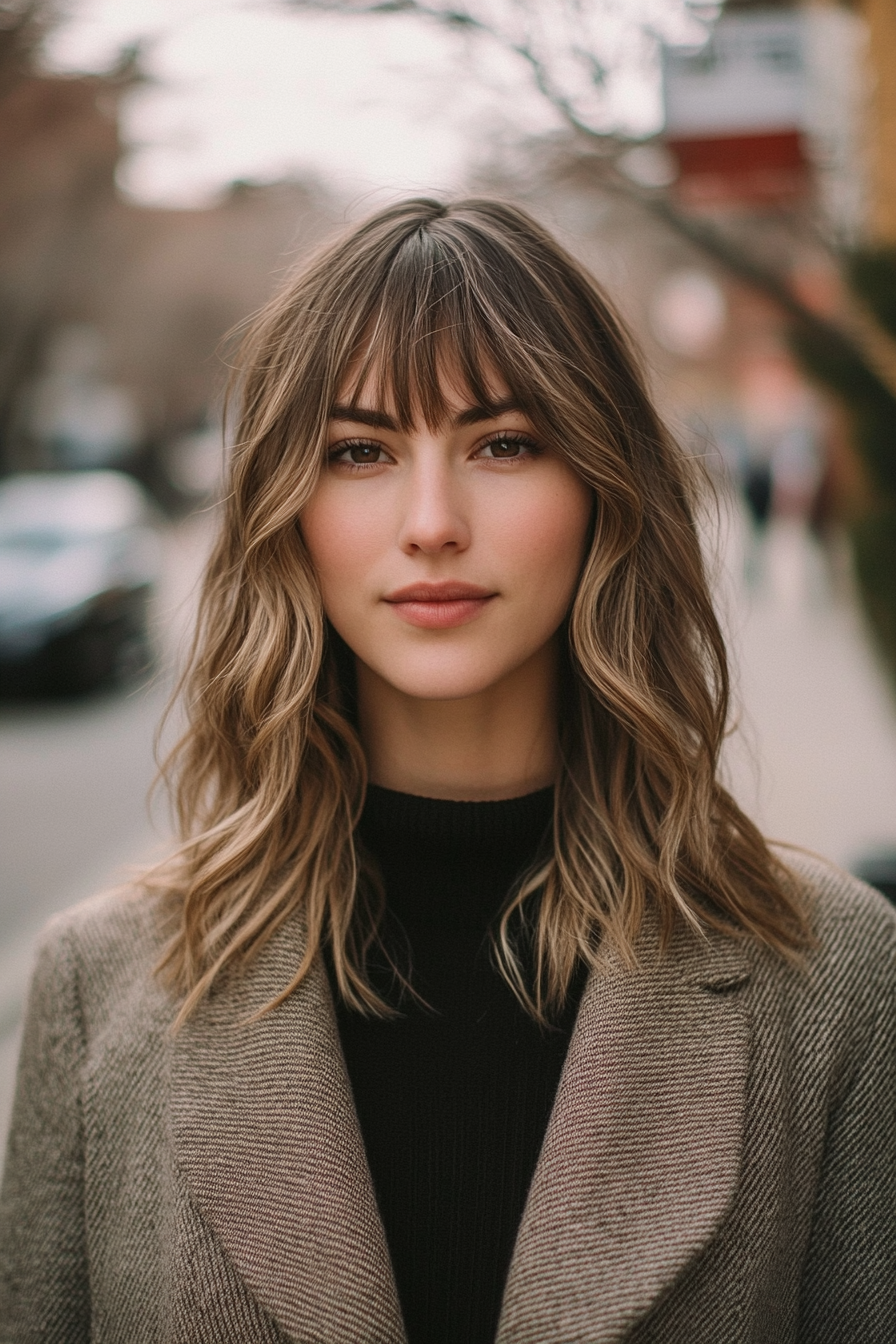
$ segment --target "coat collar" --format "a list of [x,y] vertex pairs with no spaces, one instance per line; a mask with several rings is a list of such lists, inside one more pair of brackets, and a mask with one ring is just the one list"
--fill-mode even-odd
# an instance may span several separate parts
[[[552,1344],[581,1338],[603,1343],[620,1340],[708,1241],[732,1201],[738,1178],[749,1045],[748,1023],[742,988],[750,969],[742,948],[713,934],[702,940],[682,932],[662,958],[648,928],[635,971],[612,960],[587,985],[511,1263],[497,1344]],[[293,1341],[326,1340],[328,1344],[403,1344],[405,1338],[395,1284],[346,1072],[327,978],[321,964],[285,1003],[249,1026],[245,1021],[288,984],[301,958],[303,936],[296,920],[279,930],[244,975],[217,990],[178,1034],[174,1042],[171,1111],[176,1158],[198,1206],[253,1295]]]
[[652,923],[642,936],[638,968],[632,970],[609,958],[605,972],[588,980],[545,1140],[526,1205],[509,1274],[497,1344],[558,1344],[587,1339],[592,1344],[622,1340],[713,1235],[733,1200],[739,1175],[749,1054],[749,1024],[743,988],[751,971],[742,946],[713,933],[702,939],[682,929],[662,957]]
[[172,1136],[178,1165],[200,1210],[250,1291],[291,1340],[332,1344],[403,1344],[405,1337],[394,1278],[342,1054],[331,994],[323,966],[318,962],[300,988],[281,1005],[253,1023],[246,1021],[288,985],[301,961],[304,938],[298,919],[284,923],[245,973],[210,995],[174,1039],[172,1071]]

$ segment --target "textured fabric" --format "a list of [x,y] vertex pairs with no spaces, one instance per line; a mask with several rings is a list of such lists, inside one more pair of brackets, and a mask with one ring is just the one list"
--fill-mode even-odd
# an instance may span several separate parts
[[395,1274],[410,1344],[493,1344],[504,1284],[529,1185],[543,1140],[577,1010],[582,981],[555,1029],[543,1030],[523,1009],[495,966],[488,934],[515,879],[532,864],[553,817],[553,789],[509,800],[478,802],[434,800],[371,787],[359,828],[365,847],[376,858],[385,886],[388,920],[383,935],[395,960],[409,970],[414,987],[429,1005],[399,994],[389,965],[373,968],[377,989],[402,1012],[389,1020],[364,1017],[343,1007],[337,1013],[343,1050]]
[[[682,933],[661,959],[647,928],[637,970],[613,964],[588,981],[511,1264],[497,1339],[502,1344],[887,1344],[896,1338],[896,917],[877,894],[832,868],[803,858],[794,863],[811,888],[819,946],[797,970],[750,944]],[[90,902],[53,920],[44,939],[30,1001],[0,1209],[0,1339],[6,1344],[96,1341],[100,1344],[404,1344],[397,1295],[343,1062],[329,987],[321,967],[281,1007],[254,1023],[251,1015],[286,984],[301,955],[302,933],[296,920],[283,926],[244,976],[221,985],[178,1036],[169,1033],[172,1005],[151,977],[159,946],[153,906],[119,894]]]

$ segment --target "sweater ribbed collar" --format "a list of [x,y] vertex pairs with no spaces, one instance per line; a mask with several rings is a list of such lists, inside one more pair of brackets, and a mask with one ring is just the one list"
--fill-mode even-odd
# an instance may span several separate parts
[[550,827],[554,793],[551,786],[517,798],[482,801],[460,801],[428,798],[369,785],[360,827],[362,837],[376,850],[401,848],[406,851],[419,846],[425,851],[472,852],[484,859],[536,850]]

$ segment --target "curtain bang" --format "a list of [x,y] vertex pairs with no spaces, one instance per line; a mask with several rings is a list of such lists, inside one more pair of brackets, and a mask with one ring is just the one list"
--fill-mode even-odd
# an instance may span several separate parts
[[401,430],[406,432],[421,421],[430,429],[439,429],[450,416],[448,397],[451,392],[469,395],[473,404],[487,408],[502,399],[496,394],[495,379],[501,379],[516,396],[513,369],[519,365],[519,352],[510,348],[514,343],[504,323],[503,340],[499,338],[493,312],[490,316],[470,284],[469,266],[440,240],[421,232],[406,239],[394,258],[375,303],[358,324],[361,331],[349,363],[350,373],[339,389],[339,400],[357,405],[363,393],[373,395],[379,407],[388,408]]

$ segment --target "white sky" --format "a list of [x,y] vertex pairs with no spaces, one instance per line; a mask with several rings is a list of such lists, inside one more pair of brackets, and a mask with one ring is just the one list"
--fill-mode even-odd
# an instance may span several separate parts
[[[349,192],[451,190],[492,132],[543,132],[560,122],[535,91],[524,65],[486,42],[472,43],[433,24],[406,16],[349,18],[291,12],[273,0],[72,0],[70,18],[52,38],[47,56],[53,68],[72,71],[107,68],[124,46],[139,39],[145,44],[142,65],[153,80],[132,94],[124,110],[124,134],[133,149],[122,170],[122,187],[141,201],[163,204],[196,205],[236,178],[266,180],[310,170]],[[622,118],[641,129],[651,129],[659,120],[658,89],[654,70],[635,60],[616,93]],[[632,7],[676,6],[676,0],[622,0],[624,23]]]

